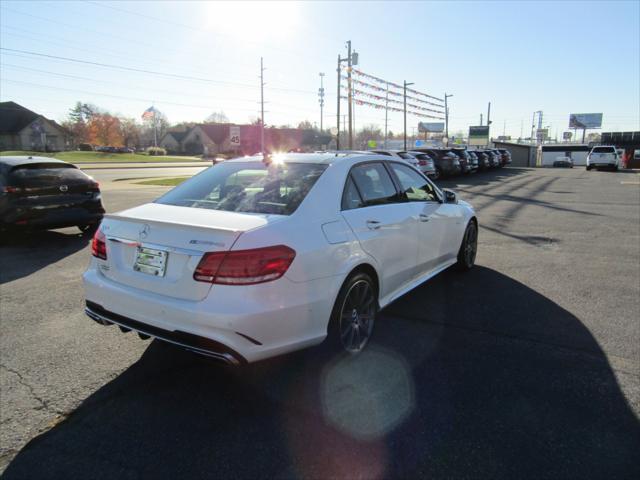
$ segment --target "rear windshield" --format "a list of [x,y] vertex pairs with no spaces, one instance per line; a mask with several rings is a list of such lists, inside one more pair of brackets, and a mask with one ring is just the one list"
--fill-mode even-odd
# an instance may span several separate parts
[[592,151],[594,153],[615,153],[615,148],[613,147],[594,147]]
[[68,165],[55,163],[43,163],[39,164],[27,164],[14,167],[9,174],[9,183],[16,186],[31,187],[39,187],[51,185],[58,185],[62,182],[69,183],[82,183],[87,181],[87,176],[72,165]]
[[261,162],[229,162],[219,164],[206,170],[181,184],[157,200],[156,203],[179,206],[237,212],[288,215],[296,210],[327,166],[322,164],[290,163],[272,163],[268,166]]

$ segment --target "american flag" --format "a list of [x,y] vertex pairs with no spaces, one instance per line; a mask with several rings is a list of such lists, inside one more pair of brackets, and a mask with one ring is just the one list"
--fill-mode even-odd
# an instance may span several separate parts
[[145,110],[142,115],[142,119],[145,119],[154,118],[156,113],[156,109],[152,106]]

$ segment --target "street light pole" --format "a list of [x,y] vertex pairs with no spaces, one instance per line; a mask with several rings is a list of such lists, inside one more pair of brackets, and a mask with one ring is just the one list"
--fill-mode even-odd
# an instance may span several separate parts
[[341,91],[341,62],[342,60],[339,54],[338,56],[337,73],[337,128],[336,145],[336,149],[340,151],[340,107],[341,101],[340,97]]
[[264,157],[265,152],[264,145],[264,98],[264,76],[263,57],[261,57],[261,67],[260,78],[261,100],[261,152]]
[[351,43],[350,39],[347,43],[348,56],[347,61],[348,68],[347,73],[348,79],[347,83],[348,93],[348,117],[349,123],[348,127],[349,143],[349,149],[352,150],[353,148],[353,135],[352,112],[352,60]]
[[403,86],[404,111],[404,149],[406,152],[407,148],[407,122],[406,118],[407,112],[407,103],[406,98],[407,86],[413,85],[415,83],[410,83],[405,80]]
[[447,98],[453,97],[453,94],[447,95],[445,91],[444,99],[445,101],[445,136],[448,140],[449,136],[448,131],[449,113],[448,104]]

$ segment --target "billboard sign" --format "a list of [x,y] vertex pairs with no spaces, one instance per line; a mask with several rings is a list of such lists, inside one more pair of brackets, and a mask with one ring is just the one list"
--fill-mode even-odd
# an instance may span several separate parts
[[440,133],[444,132],[445,125],[444,122],[419,122],[418,127],[419,132],[436,133]]
[[468,145],[475,146],[484,146],[488,145],[489,141],[489,126],[469,126],[469,134]]
[[241,144],[240,130],[240,126],[230,126],[229,130],[230,136],[230,144],[232,148],[240,148]]
[[576,129],[586,129],[601,128],[603,113],[589,113],[587,114],[570,114],[569,124],[569,128]]

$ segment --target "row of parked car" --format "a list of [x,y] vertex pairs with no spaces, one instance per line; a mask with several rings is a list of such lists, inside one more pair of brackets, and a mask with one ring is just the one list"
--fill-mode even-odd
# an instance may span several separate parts
[[470,150],[460,147],[452,148],[419,148],[409,151],[375,150],[374,153],[401,158],[410,163],[432,179],[472,173],[491,169],[500,168],[511,163],[511,153],[505,149],[486,149]]

